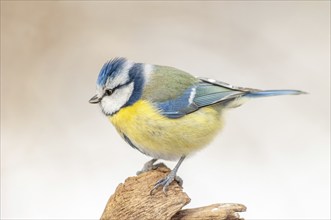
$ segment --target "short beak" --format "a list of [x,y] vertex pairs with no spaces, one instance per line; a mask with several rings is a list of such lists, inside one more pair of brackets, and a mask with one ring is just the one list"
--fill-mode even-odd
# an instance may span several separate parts
[[89,103],[94,104],[96,104],[100,102],[102,98],[100,98],[96,95],[92,97],[89,101]]

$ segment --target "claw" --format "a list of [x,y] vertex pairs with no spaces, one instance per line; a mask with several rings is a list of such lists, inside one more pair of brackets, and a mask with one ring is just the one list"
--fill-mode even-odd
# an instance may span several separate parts
[[162,186],[163,186],[163,191],[166,196],[167,196],[167,191],[168,187],[175,179],[173,175],[170,175],[173,173],[171,173],[163,179],[160,179],[154,186],[150,193],[150,195],[153,195],[153,192],[158,188]]
[[176,175],[178,169],[182,162],[185,158],[185,156],[182,156],[178,162],[173,170],[164,178],[157,181],[153,188],[150,192],[150,195],[153,195],[153,192],[158,188],[161,186],[163,187],[163,191],[166,196],[167,196],[167,190],[169,185],[175,180],[179,183],[180,186],[182,186],[183,182],[181,178],[177,176]]
[[154,187],[153,188],[150,192],[150,195],[153,195],[154,191],[158,188],[162,186],[164,187],[162,189],[164,193],[167,196],[168,187],[173,181],[177,181],[180,186],[184,185],[183,184],[183,180],[178,176],[174,176],[173,173],[168,174],[165,178],[161,179],[155,183]]

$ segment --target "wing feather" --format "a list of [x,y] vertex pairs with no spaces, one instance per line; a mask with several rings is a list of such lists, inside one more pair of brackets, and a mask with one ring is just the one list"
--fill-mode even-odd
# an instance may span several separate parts
[[174,99],[156,103],[157,107],[160,109],[161,113],[167,117],[172,118],[179,118],[196,111],[200,108],[223,102],[226,103],[230,100],[233,100],[247,93],[245,91],[235,90],[231,88],[227,88],[222,86],[208,83],[209,82],[200,81],[199,82],[190,87],[183,92],[182,95]]
[[251,89],[232,86],[226,83],[214,80],[203,78],[196,78],[191,75],[190,74],[175,68],[163,66],[155,66],[150,80],[144,89],[142,98],[151,102],[160,110],[160,113],[169,118],[179,118],[196,111],[201,108],[218,103],[228,103],[245,94],[250,91],[258,91]]

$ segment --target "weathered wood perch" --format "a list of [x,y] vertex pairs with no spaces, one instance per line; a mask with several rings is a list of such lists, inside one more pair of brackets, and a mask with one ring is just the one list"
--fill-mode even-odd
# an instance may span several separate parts
[[149,194],[155,183],[158,180],[164,177],[170,170],[166,166],[162,166],[154,170],[143,173],[137,176],[127,178],[124,183],[119,185],[114,193],[109,200],[102,215],[101,220],[107,220],[132,219],[136,220],[142,219],[165,220],[226,220],[233,220],[240,219],[238,212],[242,212],[246,211],[246,207],[244,205],[231,203],[225,203],[215,204],[203,207],[182,210],[182,208],[190,202],[190,198],[175,181],[168,188],[167,196],[163,193],[162,189],[156,190],[152,196]]

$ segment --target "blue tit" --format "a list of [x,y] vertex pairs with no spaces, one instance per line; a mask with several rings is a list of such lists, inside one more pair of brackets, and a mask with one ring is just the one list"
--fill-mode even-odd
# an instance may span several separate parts
[[97,79],[96,94],[88,102],[93,103],[98,103],[102,111],[108,118],[121,136],[130,146],[153,159],[145,164],[142,171],[146,171],[156,168],[154,164],[158,159],[171,160],[178,160],[177,164],[167,176],[157,182],[151,192],[159,187],[163,187],[165,193],[170,183],[177,179],[176,174],[180,165],[187,156],[203,148],[210,143],[223,126],[223,120],[222,116],[225,110],[239,106],[247,99],[281,95],[296,95],[305,93],[297,90],[262,90],[233,86],[223,82],[205,78],[197,78],[186,72],[172,67],[132,62],[124,58],[114,58],[104,64]]

